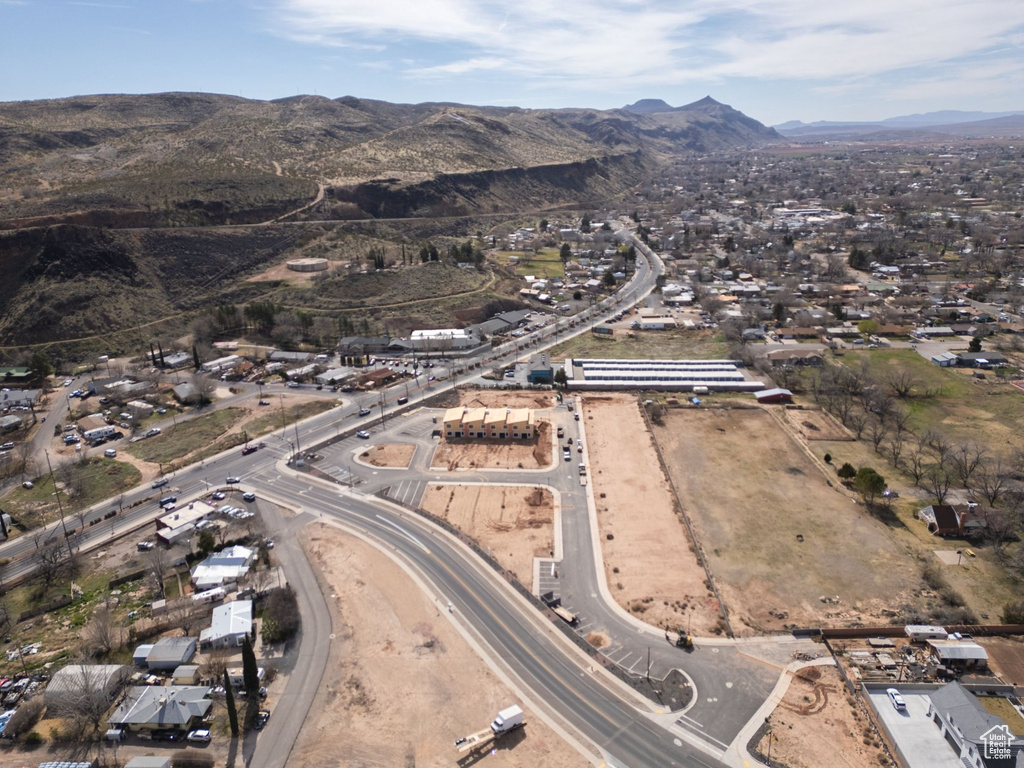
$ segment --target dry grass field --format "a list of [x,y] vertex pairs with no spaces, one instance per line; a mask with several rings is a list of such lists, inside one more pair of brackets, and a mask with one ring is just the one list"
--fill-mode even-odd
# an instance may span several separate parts
[[474,539],[483,547],[490,550],[500,563],[515,574],[518,580],[528,588],[532,588],[533,564],[534,557],[547,557],[551,555],[553,544],[554,507],[551,492],[541,488],[520,486],[448,485],[431,484],[427,489],[420,503],[421,508],[445,520]]
[[888,623],[886,610],[913,601],[922,584],[915,551],[853,500],[829,485],[816,464],[764,409],[669,410],[664,423],[655,433],[728,608],[735,632],[777,630],[792,626],[848,625],[859,621]]
[[394,444],[380,444],[360,454],[360,459],[374,466],[392,468],[407,468],[410,464],[415,453],[416,445],[406,443],[396,443]]

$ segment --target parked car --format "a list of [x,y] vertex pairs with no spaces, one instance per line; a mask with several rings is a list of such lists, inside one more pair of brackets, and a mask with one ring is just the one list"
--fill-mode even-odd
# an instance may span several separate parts
[[146,540],[148,541],[142,541],[137,543],[137,550],[143,552],[152,550],[155,546],[154,542]]
[[245,502],[252,502],[256,500],[256,495],[252,492],[247,492],[242,495]]
[[197,729],[189,732],[186,737],[188,742],[196,742],[207,743],[211,741],[211,732],[207,729]]
[[219,491],[213,493],[211,498],[218,501],[226,499],[226,493]]
[[268,406],[271,404],[269,400],[263,399],[262,399],[258,401],[258,405],[263,406]]
[[162,429],[155,427],[150,429],[146,433],[146,437],[152,437],[161,434]]
[[63,383],[63,387],[68,387],[73,383],[73,379],[65,379]]
[[893,688],[888,688],[886,693],[896,710],[901,711],[906,710],[906,703],[904,699],[897,689]]
[[259,711],[256,718],[255,725],[255,730],[261,730],[264,728],[270,717],[270,711],[265,709]]
[[115,458],[117,455],[117,449],[109,448],[104,451],[104,456],[108,458]]
[[356,437],[363,439],[368,439],[371,437],[370,432],[363,430],[356,432]]
[[31,489],[35,486],[34,485],[31,481],[24,481],[21,486],[25,489]]

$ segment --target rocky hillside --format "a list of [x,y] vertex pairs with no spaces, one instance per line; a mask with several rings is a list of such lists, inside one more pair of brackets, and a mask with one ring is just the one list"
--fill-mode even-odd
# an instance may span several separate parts
[[[0,173],[7,181],[0,193],[0,227],[8,229],[41,224],[70,223],[125,227],[256,223],[293,211],[314,199],[321,181],[330,191],[317,217],[349,218],[493,210],[494,205],[532,208],[596,197],[636,182],[642,169],[661,155],[747,145],[778,139],[776,132],[709,98],[678,109],[647,99],[648,109],[594,110],[533,110],[440,104],[403,105],[348,97],[335,100],[306,96],[266,102],[219,95],[172,93],[136,96],[112,95],[0,104]],[[509,195],[510,183],[518,186],[524,178],[530,182],[521,193]]]

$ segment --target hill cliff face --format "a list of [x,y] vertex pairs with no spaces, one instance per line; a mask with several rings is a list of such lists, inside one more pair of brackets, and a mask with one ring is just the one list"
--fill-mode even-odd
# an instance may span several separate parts
[[[665,111],[646,100],[624,110],[534,110],[439,104],[402,105],[357,98],[296,97],[269,102],[206,94],[171,93],[137,96],[88,96],[56,100],[0,104],[0,172],[9,182],[0,193],[0,227],[9,228],[33,224],[74,223],[106,226],[195,225],[262,222],[312,201],[321,180],[342,202],[378,201],[387,189],[396,196],[384,209],[393,215],[429,215],[446,206],[473,211],[492,210],[494,194],[473,202],[483,183],[521,177],[543,178],[536,191],[505,203],[523,207],[567,203],[593,196],[579,184],[580,176],[600,180],[600,193],[608,193],[606,181],[627,165],[637,171],[662,155],[768,142],[780,138],[773,130],[712,99]],[[380,210],[344,207],[347,216],[381,216]],[[462,180],[470,181],[471,190],[460,189]]]
[[[169,93],[139,96],[110,95],[0,104],[0,257],[6,279],[0,289],[0,346],[77,339],[102,343],[114,331],[139,333],[159,318],[182,318],[205,307],[260,298],[269,286],[242,280],[300,247],[306,229],[269,223],[285,215],[288,221],[415,218],[429,224],[436,217],[528,211],[553,206],[593,207],[630,189],[666,156],[773,141],[778,134],[712,99],[666,111],[488,108],[449,104],[397,104],[354,98],[297,97],[268,102],[205,94]],[[235,228],[212,227],[221,224],[264,225]]]

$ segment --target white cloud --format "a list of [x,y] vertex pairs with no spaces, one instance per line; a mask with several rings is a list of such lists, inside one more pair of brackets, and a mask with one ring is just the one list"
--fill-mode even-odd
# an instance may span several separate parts
[[857,89],[866,80],[898,72],[902,83],[910,70],[933,68],[957,60],[953,77],[966,83],[984,80],[990,70],[972,58],[986,53],[988,59],[1020,60],[1024,43],[1024,4],[1019,0],[864,0],[853,3],[811,3],[801,0],[599,0],[391,0],[274,0],[274,31],[297,41],[345,47],[374,46],[414,60],[413,66],[394,63],[412,77],[455,77],[481,71],[502,72],[523,79],[523,85],[597,88],[687,84],[739,78],[757,81],[802,80],[830,90]]

